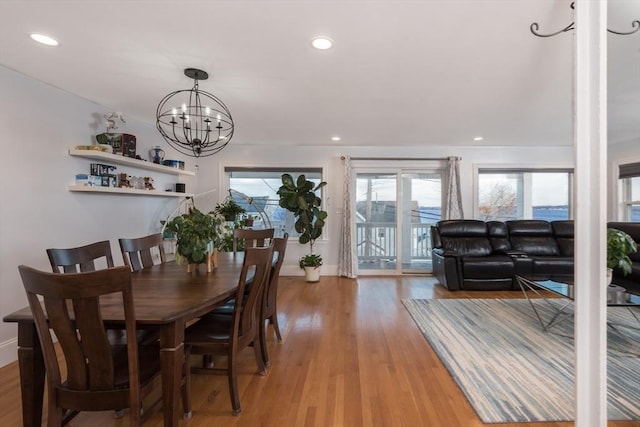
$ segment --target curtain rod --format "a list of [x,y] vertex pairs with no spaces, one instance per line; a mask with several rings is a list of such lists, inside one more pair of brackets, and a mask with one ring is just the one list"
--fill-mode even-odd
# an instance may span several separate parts
[[[351,157],[351,160],[370,160],[405,161],[416,161],[414,160],[423,161],[436,161],[447,160],[450,158],[448,157],[420,158],[387,157]],[[341,160],[345,160],[346,156],[341,156]],[[458,158],[460,160],[462,159]]]

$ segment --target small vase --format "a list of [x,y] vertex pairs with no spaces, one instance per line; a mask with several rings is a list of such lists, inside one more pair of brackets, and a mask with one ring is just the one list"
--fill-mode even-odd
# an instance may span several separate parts
[[160,146],[156,146],[150,150],[149,153],[152,162],[158,164],[162,164],[165,156],[165,152]]
[[606,274],[606,286],[608,287],[612,282],[612,269],[608,268],[607,267]]

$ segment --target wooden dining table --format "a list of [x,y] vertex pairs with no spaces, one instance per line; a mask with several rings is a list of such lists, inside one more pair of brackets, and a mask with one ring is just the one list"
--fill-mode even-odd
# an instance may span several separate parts
[[[186,325],[232,297],[237,289],[243,261],[243,253],[222,252],[218,257],[218,267],[208,274],[205,265],[188,274],[186,265],[179,265],[172,261],[132,273],[132,282],[137,328],[142,329],[154,329],[159,331],[161,375],[163,398],[164,426],[177,426],[180,412],[180,390],[184,358],[184,332]],[[42,352],[30,309],[26,307],[7,316],[2,320],[18,323],[18,357],[21,385],[23,426],[41,426],[45,370]],[[100,301],[105,326],[116,328],[124,323],[124,314],[122,304],[117,298],[103,297]]]

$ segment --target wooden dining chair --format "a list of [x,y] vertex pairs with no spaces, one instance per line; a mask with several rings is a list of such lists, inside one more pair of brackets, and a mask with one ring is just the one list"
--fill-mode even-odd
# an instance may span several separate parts
[[[142,401],[152,390],[160,371],[159,346],[138,347],[136,340],[136,323],[131,284],[131,270],[125,266],[82,273],[56,274],[43,272],[21,265],[19,270],[33,315],[45,362],[48,398],[48,427],[62,426],[64,410],[90,411],[118,410],[130,407],[130,426],[137,426],[141,424]],[[113,346],[109,341],[104,327],[100,302],[100,298],[114,298],[114,303],[123,306],[126,331],[126,346]],[[62,350],[61,356],[66,367],[66,378],[62,377],[60,366],[51,333],[54,333]],[[190,405],[188,383],[183,381],[183,405],[186,417],[190,417]]]
[[48,249],[46,250],[52,269],[54,273],[71,273],[95,271],[96,269],[95,261],[104,258],[107,268],[114,267],[114,264],[111,249],[110,242],[105,240],[79,247],[63,249]]
[[264,247],[269,245],[274,235],[274,228],[253,230],[254,229],[242,229],[238,228],[233,230],[233,241],[232,248],[235,255],[241,248],[260,247]]
[[119,243],[121,250],[124,263],[134,271],[138,271],[150,267],[154,265],[154,253],[161,264],[166,262],[163,239],[161,232],[147,236],[138,238],[120,238]]
[[[95,261],[105,258],[107,268],[114,267],[113,258],[109,241],[102,241],[79,247],[62,249],[46,249],[54,273],[67,273],[88,272],[96,270],[96,266]],[[145,345],[149,343],[153,343],[158,340],[158,332],[155,330],[138,330],[137,335],[139,345]],[[125,340],[122,328],[108,329],[108,336],[110,341],[113,345],[118,344],[123,344]]]
[[[190,370],[194,373],[221,374],[228,376],[229,390],[234,415],[240,415],[241,409],[237,384],[237,358],[239,352],[249,346],[253,347],[259,375],[266,375],[266,368],[263,361],[259,340],[261,316],[262,295],[269,276],[271,263],[273,256],[273,245],[263,248],[247,248],[244,255],[244,261],[235,296],[235,302],[232,316],[211,314],[203,318],[185,330],[185,354],[221,355],[226,356],[227,360],[226,366],[195,367]],[[251,291],[245,296],[245,286],[253,275]]]
[[283,238],[274,238],[273,241],[275,263],[272,263],[271,271],[269,275],[269,279],[265,287],[263,298],[262,317],[260,324],[260,343],[263,359],[266,366],[270,366],[270,362],[267,345],[266,333],[267,325],[271,323],[278,341],[281,342],[282,338],[277,317],[277,298],[279,275],[285,256],[289,234],[285,232]]

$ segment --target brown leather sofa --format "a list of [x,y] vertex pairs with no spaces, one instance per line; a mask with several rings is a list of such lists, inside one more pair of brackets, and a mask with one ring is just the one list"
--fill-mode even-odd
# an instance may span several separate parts
[[444,220],[432,227],[432,257],[434,274],[442,285],[451,290],[512,290],[519,289],[515,279],[515,274],[540,276],[558,274],[572,274],[574,269],[573,252],[573,221],[516,220],[507,222],[470,220]]

